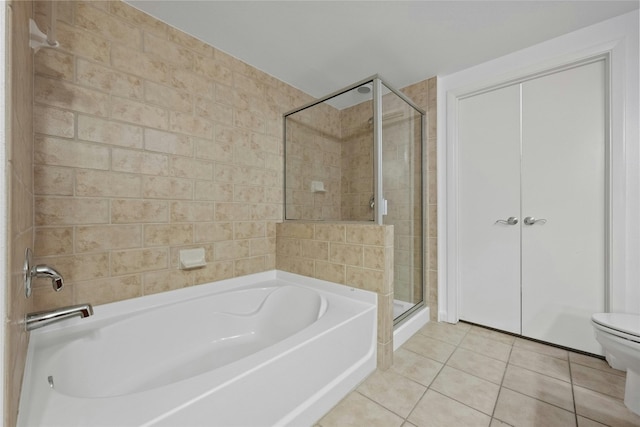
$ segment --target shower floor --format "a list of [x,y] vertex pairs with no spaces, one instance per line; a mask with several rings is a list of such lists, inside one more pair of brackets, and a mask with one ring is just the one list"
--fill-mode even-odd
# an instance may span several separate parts
[[416,304],[412,303],[394,299],[393,306],[393,316],[394,320],[396,318],[411,308]]

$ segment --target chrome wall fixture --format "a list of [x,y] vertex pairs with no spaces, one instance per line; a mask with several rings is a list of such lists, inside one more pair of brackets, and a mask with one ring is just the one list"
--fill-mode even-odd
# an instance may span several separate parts
[[76,317],[85,318],[93,315],[93,307],[89,304],[81,304],[47,311],[26,314],[26,330],[30,331],[72,318]]
[[35,277],[40,277],[49,278],[52,283],[53,290],[57,292],[61,290],[64,284],[64,280],[61,274],[51,267],[43,264],[32,266],[32,252],[30,248],[27,248],[25,252],[25,259],[23,269],[23,276],[25,287],[25,293],[27,298],[31,297],[32,289],[32,279]]
[[[51,310],[29,313],[25,317],[25,327],[27,331],[31,331],[58,322],[75,317],[85,318],[93,315],[93,309],[90,303],[59,308]],[[25,287],[25,294],[28,299],[32,293],[32,279],[39,277],[47,278],[51,280],[52,286],[54,291],[59,292],[64,285],[64,280],[61,274],[53,268],[45,264],[32,265],[32,252],[30,248],[25,249],[25,259],[23,269],[23,276]]]

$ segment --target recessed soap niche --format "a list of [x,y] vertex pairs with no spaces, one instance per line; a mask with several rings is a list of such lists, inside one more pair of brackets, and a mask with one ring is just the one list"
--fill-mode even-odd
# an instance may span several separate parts
[[193,249],[183,249],[179,251],[180,269],[187,270],[198,268],[206,266],[205,252],[204,248],[195,248]]

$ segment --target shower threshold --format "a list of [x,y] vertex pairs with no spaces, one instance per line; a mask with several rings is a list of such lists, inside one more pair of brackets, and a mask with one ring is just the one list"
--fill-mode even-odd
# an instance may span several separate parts
[[412,308],[415,304],[413,303],[400,300],[394,299],[393,306],[393,318],[395,319],[408,310]]

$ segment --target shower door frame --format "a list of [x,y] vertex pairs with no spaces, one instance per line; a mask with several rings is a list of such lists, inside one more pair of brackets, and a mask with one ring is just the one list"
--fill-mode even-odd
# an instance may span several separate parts
[[368,83],[372,83],[373,119],[373,154],[374,208],[374,224],[384,225],[385,210],[387,205],[384,196],[384,190],[382,182],[382,125],[383,121],[382,100],[382,85],[401,99],[420,114],[420,123],[421,173],[420,183],[422,227],[421,233],[420,266],[422,273],[422,300],[393,320],[395,326],[409,317],[415,312],[426,305],[426,276],[425,267],[426,263],[425,242],[427,223],[426,215],[427,211],[427,199],[425,193],[427,186],[425,169],[426,163],[425,158],[426,112],[404,94],[390,85],[378,73],[287,112],[283,113],[283,134],[284,148],[283,152],[285,169],[283,182],[284,194],[284,221],[298,221],[294,219],[287,219],[286,214],[287,207],[286,192],[287,187],[286,176],[286,117],[312,107]]
[[[374,210],[374,221],[380,225],[384,225],[384,218],[386,214],[387,204],[384,195],[382,165],[383,120],[382,101],[382,85],[401,99],[420,114],[420,159],[421,165],[420,172],[421,218],[422,226],[420,244],[420,260],[422,297],[420,301],[394,319],[394,326],[399,324],[426,305],[426,276],[425,267],[426,263],[425,240],[427,227],[426,215],[427,211],[426,204],[425,189],[427,188],[425,168],[426,163],[424,158],[425,148],[426,120],[426,113],[405,95],[391,86],[379,76],[373,80],[374,114],[374,190],[375,200],[382,203],[375,203]],[[394,271],[396,265],[394,260]]]

